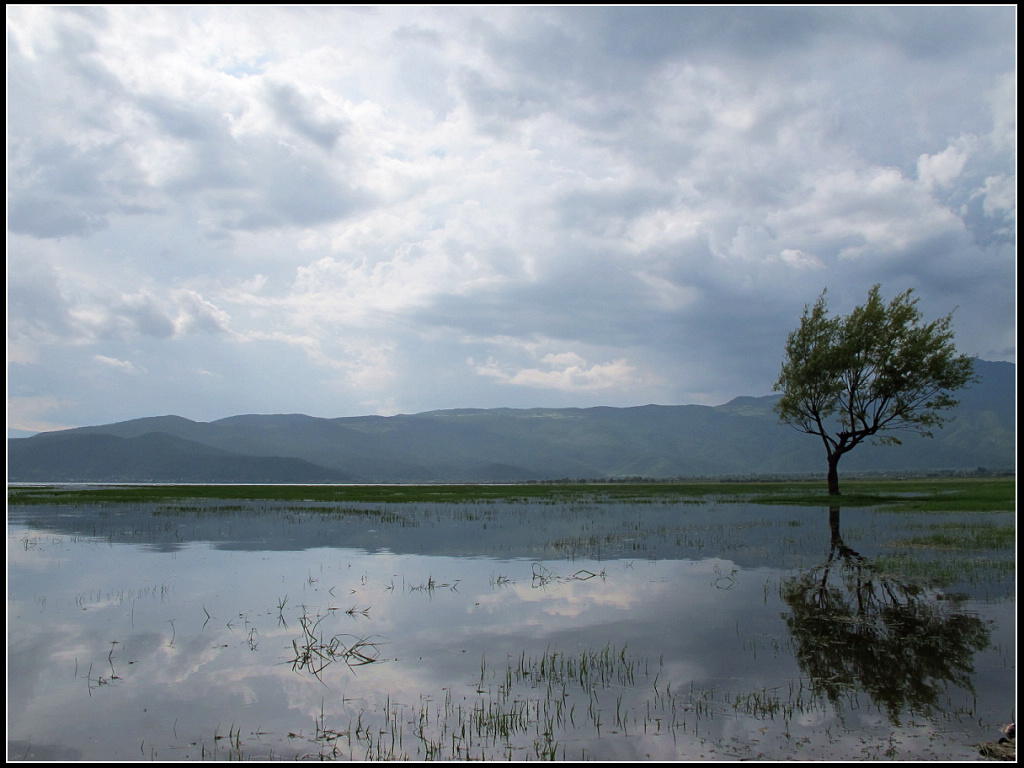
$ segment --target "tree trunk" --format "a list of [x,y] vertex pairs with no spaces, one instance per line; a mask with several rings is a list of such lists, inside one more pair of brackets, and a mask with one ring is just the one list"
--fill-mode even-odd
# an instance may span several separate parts
[[828,473],[827,477],[828,487],[828,492],[830,496],[839,496],[838,463],[841,455],[837,452],[828,456]]
[[838,505],[830,506],[830,520],[831,542],[833,547],[839,546],[843,543],[840,531],[840,508]]

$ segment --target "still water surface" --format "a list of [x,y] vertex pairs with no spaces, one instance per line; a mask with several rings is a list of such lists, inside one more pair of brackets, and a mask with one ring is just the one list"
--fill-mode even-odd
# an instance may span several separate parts
[[[189,508],[143,505],[9,507],[8,526],[8,758],[14,760],[386,759],[977,759],[977,747],[1014,716],[1015,600],[1012,553],[972,552],[960,578],[939,587],[877,567],[934,516],[850,508],[831,518],[828,509],[705,502],[697,504],[502,503],[361,505],[197,502]],[[1012,513],[971,514],[971,525],[1012,525]],[[944,556],[920,549],[922,559]]]

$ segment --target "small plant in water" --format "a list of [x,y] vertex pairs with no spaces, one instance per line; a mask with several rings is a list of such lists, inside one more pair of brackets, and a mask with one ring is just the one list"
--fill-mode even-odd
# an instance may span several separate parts
[[[350,668],[378,662],[379,656],[378,643],[369,638],[359,638],[351,635],[337,634],[326,638],[319,626],[325,617],[314,619],[305,614],[299,619],[303,632],[302,639],[293,640],[293,647],[296,655],[291,661],[294,671],[307,670],[323,683],[321,675],[324,669],[335,661],[342,661]],[[354,638],[354,642],[347,644],[344,638]]]

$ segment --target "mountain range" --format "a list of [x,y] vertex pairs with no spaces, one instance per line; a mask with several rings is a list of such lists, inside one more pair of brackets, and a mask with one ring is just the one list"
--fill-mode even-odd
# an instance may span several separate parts
[[[8,439],[8,482],[359,483],[420,482],[514,482],[561,479],[682,478],[825,474],[825,456],[820,440],[779,423],[772,409],[778,396],[740,397],[717,407],[701,405],[535,409],[454,409],[408,415],[319,418],[303,415],[242,415],[201,423],[177,416],[160,416]],[[1002,471],[1016,468],[1016,380],[1014,363],[975,361],[979,381],[959,393],[960,405],[950,414],[954,417],[930,439],[906,432],[901,446],[860,446],[841,460],[840,472]]]

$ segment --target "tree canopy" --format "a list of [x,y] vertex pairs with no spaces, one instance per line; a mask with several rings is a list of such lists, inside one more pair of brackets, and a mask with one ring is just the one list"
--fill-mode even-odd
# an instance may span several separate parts
[[940,427],[947,418],[943,412],[959,404],[951,394],[975,380],[972,357],[957,353],[953,342],[952,313],[926,324],[910,289],[885,303],[876,284],[869,292],[868,301],[845,317],[830,316],[824,290],[814,305],[806,307],[799,327],[789,335],[781,373],[773,389],[783,394],[775,409],[782,421],[803,432],[820,437],[827,453],[829,494],[838,495],[838,459],[868,438],[879,444],[900,444],[894,431],[909,431],[931,437],[933,428]]

